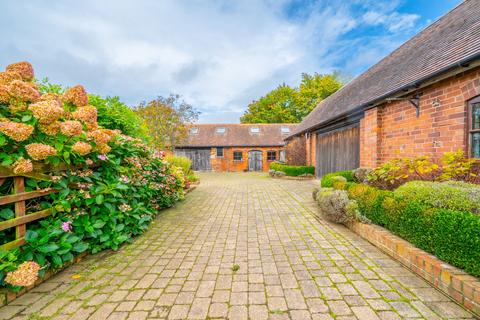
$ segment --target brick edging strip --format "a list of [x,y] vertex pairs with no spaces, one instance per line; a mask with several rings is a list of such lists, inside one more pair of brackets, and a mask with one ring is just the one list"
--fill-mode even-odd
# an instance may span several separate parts
[[477,277],[472,276],[457,268],[446,263],[432,255],[414,246],[410,243],[393,234],[380,226],[358,222],[348,223],[347,227],[363,238],[367,240],[384,252],[424,279],[432,285],[475,314],[480,317],[480,281]]

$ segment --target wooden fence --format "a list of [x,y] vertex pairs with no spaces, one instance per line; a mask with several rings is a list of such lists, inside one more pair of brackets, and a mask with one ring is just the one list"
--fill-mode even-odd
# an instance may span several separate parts
[[34,166],[34,172],[21,175],[16,174],[9,168],[0,166],[0,187],[9,179],[13,179],[13,190],[12,194],[0,196],[0,208],[5,205],[14,204],[15,218],[4,221],[0,221],[0,231],[12,228],[15,228],[15,240],[11,241],[0,246],[0,251],[7,250],[22,246],[25,242],[25,236],[28,223],[50,216],[53,213],[51,208],[39,211],[28,213],[26,206],[26,201],[33,199],[40,198],[44,196],[59,191],[50,188],[25,192],[25,178],[32,178],[38,180],[51,180],[51,177],[45,173],[64,171],[69,168],[65,166],[60,166],[54,167],[40,164]]

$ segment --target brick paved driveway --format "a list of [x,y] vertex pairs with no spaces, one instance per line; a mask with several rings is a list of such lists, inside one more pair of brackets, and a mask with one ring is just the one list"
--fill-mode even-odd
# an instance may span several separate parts
[[175,208],[163,211],[147,233],[115,253],[106,253],[89,258],[67,269],[6,307],[0,309],[0,319],[144,319],[148,318],[175,319],[338,319],[440,319],[471,318],[470,314],[362,239],[343,227],[317,221],[314,216],[316,208],[311,198],[312,182],[274,180],[263,174],[202,174],[202,185],[189,195],[186,200]]

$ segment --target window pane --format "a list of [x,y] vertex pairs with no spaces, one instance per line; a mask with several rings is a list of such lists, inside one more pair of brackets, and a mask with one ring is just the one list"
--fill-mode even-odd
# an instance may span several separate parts
[[480,129],[480,103],[477,103],[472,105],[472,129]]
[[240,161],[241,159],[242,161],[242,152],[240,151],[235,151],[234,154],[234,160]]
[[257,127],[252,127],[251,129],[250,127],[250,132],[253,133],[260,133],[260,129]]
[[218,127],[220,128],[216,128],[216,132],[217,134],[221,134],[225,133],[226,129],[223,127]]
[[480,132],[478,132],[472,134],[472,157],[476,158],[480,158]]
[[276,151],[267,151],[267,159],[268,161],[272,161],[276,160]]
[[220,147],[220,148],[215,149],[217,150],[217,157],[223,157],[223,148]]
[[190,128],[190,134],[197,134],[198,132],[198,128]]
[[290,128],[286,127],[282,127],[281,130],[282,134],[286,134],[290,133]]

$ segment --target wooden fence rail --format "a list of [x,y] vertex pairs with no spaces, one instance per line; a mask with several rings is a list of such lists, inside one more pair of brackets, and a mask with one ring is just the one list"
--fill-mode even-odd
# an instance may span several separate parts
[[9,250],[21,246],[26,243],[25,238],[28,223],[50,216],[54,212],[50,208],[44,210],[28,213],[26,209],[26,201],[42,197],[59,191],[49,188],[27,192],[25,192],[25,177],[40,180],[51,180],[50,176],[45,173],[50,172],[55,172],[64,171],[69,168],[65,166],[60,166],[54,167],[46,165],[38,165],[34,167],[34,172],[22,175],[15,174],[10,168],[4,167],[0,167],[0,187],[9,179],[13,179],[13,193],[8,195],[0,196],[0,206],[8,205],[14,203],[14,208],[15,218],[3,221],[0,221],[0,231],[12,228],[15,228],[15,239],[0,246],[0,251]]

